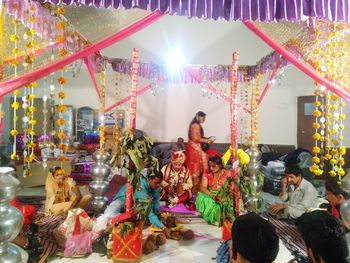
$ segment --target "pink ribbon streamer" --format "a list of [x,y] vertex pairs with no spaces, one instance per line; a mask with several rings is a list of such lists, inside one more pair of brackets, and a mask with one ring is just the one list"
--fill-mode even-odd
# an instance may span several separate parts
[[254,25],[254,23],[250,21],[245,21],[244,24],[259,37],[279,53],[287,60],[296,66],[300,70],[309,76],[317,82],[324,86],[331,91],[335,93],[339,96],[349,101],[350,101],[350,93],[344,90],[340,87],[334,83],[323,77],[317,74],[318,73],[308,66],[302,61],[298,59],[289,51],[277,42],[272,39],[260,29]]
[[99,87],[96,81],[96,79],[94,73],[89,57],[84,57],[84,61],[86,65],[90,76],[94,86],[96,92],[99,98],[101,98],[100,92],[99,91]]
[[[132,97],[131,95],[121,100],[116,103],[112,104],[112,105],[105,109],[105,113],[106,113],[114,109],[115,107],[125,103],[129,101],[129,99],[130,101]],[[152,84],[150,84],[141,89],[136,92],[137,95],[140,95],[144,93],[152,88]]]
[[50,64],[42,67],[36,70],[26,73],[21,76],[4,81],[0,83],[0,97],[1,97],[15,90],[16,89],[24,86],[62,68],[78,59],[80,59],[100,50],[105,48],[127,37],[151,24],[166,14],[159,12],[153,12],[135,23],[113,35],[99,42],[76,53],[69,56],[65,57]]
[[280,66],[280,60],[276,65],[274,69],[269,78],[269,80],[266,85],[258,101],[258,105],[260,105],[266,94],[271,85],[271,82],[278,70]]

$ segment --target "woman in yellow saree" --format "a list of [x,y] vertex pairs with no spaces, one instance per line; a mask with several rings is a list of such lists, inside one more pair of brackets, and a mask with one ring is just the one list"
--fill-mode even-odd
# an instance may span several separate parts
[[73,179],[68,177],[63,169],[59,167],[55,167],[54,171],[50,171],[47,177],[45,186],[46,192],[45,212],[49,214],[56,215],[65,215],[69,209],[76,208],[81,208],[87,211],[88,205],[89,195],[82,196],[80,192]]

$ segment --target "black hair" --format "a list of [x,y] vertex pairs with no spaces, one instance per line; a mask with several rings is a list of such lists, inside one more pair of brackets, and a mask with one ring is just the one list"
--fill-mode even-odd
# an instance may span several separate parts
[[279,249],[279,239],[276,233],[274,226],[268,221],[262,218],[255,213],[252,212],[245,215],[239,216],[234,222],[232,228],[232,247],[233,257],[237,259],[237,253],[239,253],[242,257],[250,262],[255,263],[270,263],[274,261],[277,256]]
[[346,199],[346,200],[350,198],[350,193],[349,193],[345,191],[341,188],[341,181],[336,181],[338,180],[330,179],[332,180],[327,180],[325,184],[325,189],[329,192],[330,192],[336,196],[343,195],[344,199]]
[[285,169],[285,173],[288,174],[293,174],[298,177],[299,176],[303,176],[303,173],[301,168],[295,163],[286,163]]
[[348,248],[344,229],[341,225],[339,220],[326,211],[316,210],[304,214],[296,220],[296,224],[306,245],[312,252],[316,262],[320,262],[322,257],[325,263],[337,262],[338,263],[343,263],[347,262],[347,258],[349,255],[349,250]]
[[211,156],[210,156],[208,160],[208,165],[210,161],[211,162],[212,162],[220,166],[222,170],[224,167],[224,165],[221,157],[217,155],[213,155]]
[[160,171],[156,171],[158,172],[148,175],[149,180],[150,179],[154,179],[157,178],[161,180],[163,180],[163,173]]
[[202,137],[204,137],[204,132],[202,127],[199,122],[199,117],[205,117],[206,115],[207,114],[202,111],[198,111],[195,116],[192,120],[189,126],[188,135],[189,139],[191,139],[191,128],[192,124],[196,123],[200,125],[200,132]]

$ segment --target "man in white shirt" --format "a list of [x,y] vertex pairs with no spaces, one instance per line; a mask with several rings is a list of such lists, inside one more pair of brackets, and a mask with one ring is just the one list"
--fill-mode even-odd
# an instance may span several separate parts
[[316,207],[317,192],[315,188],[311,183],[304,179],[302,175],[302,171],[297,164],[286,164],[286,168],[285,172],[286,176],[282,180],[282,185],[280,195],[280,200],[284,203],[277,203],[271,206],[270,211],[273,214],[282,219],[295,219],[299,217],[304,213],[311,209]]

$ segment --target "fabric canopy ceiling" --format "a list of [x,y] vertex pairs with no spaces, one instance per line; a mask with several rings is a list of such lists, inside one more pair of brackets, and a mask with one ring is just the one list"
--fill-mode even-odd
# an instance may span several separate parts
[[97,8],[122,8],[127,9],[134,8],[138,8],[151,11],[156,11],[167,12],[168,14],[186,16],[190,18],[195,17],[205,19],[213,19],[238,20],[243,21],[247,20],[254,21],[264,21],[268,22],[285,20],[290,21],[301,20],[305,20],[309,17],[321,18],[325,18],[331,21],[349,22],[350,18],[349,2],[340,0],[227,0],[223,1],[211,0],[37,0],[40,2],[48,2],[54,4],[79,5],[93,6]]
[[[160,11],[169,14],[208,19],[219,19],[249,21],[255,21],[254,24],[269,40],[274,41],[284,49],[289,51],[305,66],[317,73],[319,66],[313,62],[318,60],[333,65],[339,63],[334,58],[335,51],[340,49],[332,44],[349,39],[349,6],[348,1],[334,0],[229,0],[224,1],[204,0],[133,0],[125,0],[121,1],[113,0],[37,0],[31,2],[37,5],[36,12],[46,15],[45,23],[37,23],[41,26],[35,29],[43,41],[36,41],[38,50],[47,48],[49,53],[40,54],[36,57],[35,68],[43,68],[50,63],[51,55],[51,46],[56,44],[52,39],[58,19],[65,22],[70,34],[65,45],[72,56],[94,44],[105,39],[133,23],[141,20],[147,16]],[[350,98],[349,91],[346,87],[350,86],[350,76],[341,73],[350,71],[348,62],[337,75],[344,75],[339,79],[332,79],[322,75],[334,84],[338,85],[348,93],[346,98]],[[30,1],[5,0],[7,13],[19,19],[24,25],[28,18],[19,16],[18,9],[10,10],[14,2],[21,6]],[[58,3],[67,5],[65,14],[61,18],[51,14]],[[8,44],[5,54],[5,61],[11,61],[11,52],[12,46]],[[341,61],[345,61],[346,54],[350,51],[350,46],[344,47],[340,50],[344,55]],[[323,39],[319,38],[317,27],[322,23]],[[11,80],[12,74],[5,68],[5,79]],[[322,50],[322,56],[314,54],[317,49]],[[12,30],[11,19],[5,21]],[[327,38],[332,34],[331,46]],[[338,30],[338,35],[333,34],[334,29]],[[25,68],[21,74],[26,73]],[[48,30],[44,25],[49,25]],[[38,13],[36,17],[42,17]],[[5,38],[9,38],[8,34]]]

